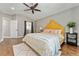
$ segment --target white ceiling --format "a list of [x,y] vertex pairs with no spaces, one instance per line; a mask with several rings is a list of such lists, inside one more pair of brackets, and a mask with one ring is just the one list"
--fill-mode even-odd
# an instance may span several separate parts
[[[40,19],[50,15],[53,15],[54,14],[62,11],[73,7],[79,6],[79,4],[77,3],[73,3],[75,4],[71,3],[39,3],[38,7],[36,7],[42,11],[40,12],[35,12],[34,16],[31,12],[32,11],[24,11],[24,10],[29,8],[27,7],[21,3],[0,3],[0,12],[5,13],[11,15],[16,15],[14,14],[19,15],[21,15],[26,16],[32,19]],[[14,7],[15,9],[16,10],[11,10],[11,7]]]

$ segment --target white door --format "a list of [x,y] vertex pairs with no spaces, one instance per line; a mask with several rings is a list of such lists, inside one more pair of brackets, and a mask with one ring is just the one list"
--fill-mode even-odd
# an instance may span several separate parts
[[4,38],[5,37],[6,29],[7,25],[6,27],[7,23],[6,20],[2,20],[2,37]]
[[10,26],[11,30],[10,34],[11,32],[11,37],[14,38],[18,37],[17,36],[17,20],[11,20],[11,25]]
[[7,18],[3,18],[2,21],[2,36],[3,38],[10,37],[10,20]]

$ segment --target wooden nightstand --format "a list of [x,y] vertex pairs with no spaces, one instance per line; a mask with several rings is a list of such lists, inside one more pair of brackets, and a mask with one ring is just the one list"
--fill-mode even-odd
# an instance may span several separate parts
[[67,32],[66,35],[66,40],[67,44],[69,44],[77,46],[77,35],[79,34],[75,33],[71,33]]

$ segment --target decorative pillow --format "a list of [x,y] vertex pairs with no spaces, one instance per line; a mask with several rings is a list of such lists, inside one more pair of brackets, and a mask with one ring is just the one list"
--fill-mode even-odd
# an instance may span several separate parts
[[55,30],[50,30],[51,32],[49,33],[56,34],[57,34],[57,31]]
[[45,29],[46,30],[42,31],[48,33],[52,31],[49,29]]
[[49,29],[45,29],[43,32],[54,34],[61,34],[61,30]]
[[56,30],[57,32],[57,34],[61,34],[62,31],[60,30]]

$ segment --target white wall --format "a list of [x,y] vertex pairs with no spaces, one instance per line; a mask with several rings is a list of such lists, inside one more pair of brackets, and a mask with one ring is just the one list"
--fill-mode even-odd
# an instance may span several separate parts
[[[79,33],[79,7],[74,7],[76,8],[72,8],[68,10],[66,10],[64,11],[53,15],[39,20],[38,22],[37,20],[37,28],[36,26],[37,30],[36,28],[37,32],[41,31],[39,29],[40,27],[44,27],[48,24],[51,19],[54,19],[58,22],[65,27],[66,30],[64,31],[67,31],[67,26],[66,26],[69,21],[75,21],[77,25],[75,31]],[[79,41],[79,38],[78,39]]]
[[2,28],[2,24],[4,19],[7,20],[8,25],[7,25],[5,33],[4,37],[5,36],[9,36],[10,35],[10,31],[9,27],[10,29],[9,24],[9,20],[13,19],[11,17],[11,16],[6,14],[0,13],[0,42],[3,37],[2,35],[4,35],[2,33],[3,29]]

